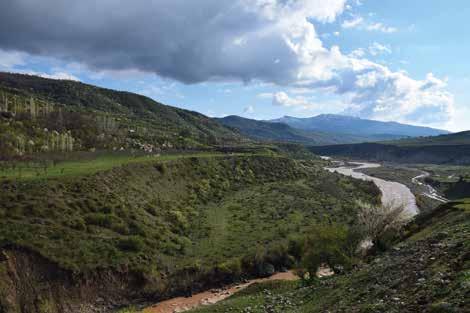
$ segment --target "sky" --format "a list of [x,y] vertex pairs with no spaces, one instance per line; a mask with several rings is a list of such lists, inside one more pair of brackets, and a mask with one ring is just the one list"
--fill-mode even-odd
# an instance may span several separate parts
[[27,73],[58,79],[71,79],[109,88],[134,92],[148,96],[162,103],[196,111],[211,116],[220,117],[233,114],[256,119],[271,119],[286,115],[304,117],[327,113],[351,115],[366,118],[442,128],[453,131],[470,130],[470,43],[467,26],[470,6],[467,0],[202,0],[195,1],[179,0],[88,0],[74,1],[52,0],[6,0],[0,2],[0,71]]

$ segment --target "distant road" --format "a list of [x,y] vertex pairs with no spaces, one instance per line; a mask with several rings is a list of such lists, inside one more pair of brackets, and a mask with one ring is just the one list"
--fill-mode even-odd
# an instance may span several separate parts
[[417,185],[421,186],[425,186],[428,190],[429,191],[422,194],[426,196],[437,201],[445,203],[449,201],[449,200],[439,195],[437,191],[431,186],[420,181],[423,179],[431,175],[430,174],[430,173],[423,171],[422,174],[412,178],[412,182]]

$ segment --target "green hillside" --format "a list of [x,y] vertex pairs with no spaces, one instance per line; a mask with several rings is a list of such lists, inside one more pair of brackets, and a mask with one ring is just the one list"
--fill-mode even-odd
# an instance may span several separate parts
[[73,81],[55,80],[27,75],[0,73],[0,155],[2,159],[30,156],[45,153],[95,150],[96,149],[156,152],[179,149],[206,149],[221,144],[236,144],[243,140],[241,136],[211,119],[201,114],[164,105],[144,96],[101,88]]
[[470,229],[470,201],[462,200],[448,205],[444,205],[430,215],[421,217],[409,227],[407,237],[388,252],[378,256],[369,263],[345,275],[339,275],[318,280],[309,286],[298,282],[273,282],[265,284],[256,284],[221,303],[190,312],[205,313],[248,312],[256,313],[269,312],[289,313],[342,312],[360,313],[373,312],[428,312],[433,313],[468,312],[470,287],[470,261],[469,257],[470,243],[469,237]]
[[454,133],[452,134],[424,137],[411,138],[398,140],[391,142],[383,142],[386,143],[392,143],[399,146],[424,146],[447,145],[470,145],[470,131],[464,131],[462,132]]
[[[245,277],[265,275],[274,270],[292,266],[295,260],[288,248],[289,239],[300,236],[313,225],[327,221],[354,225],[357,200],[376,202],[379,194],[377,188],[368,182],[359,182],[323,171],[323,163],[316,161],[298,161],[278,156],[208,155],[177,158],[118,161],[109,170],[74,172],[68,175],[43,177],[37,179],[11,178],[0,181],[3,191],[0,195],[0,308],[9,313],[22,303],[40,303],[52,307],[65,307],[71,312],[79,311],[74,305],[96,305],[97,297],[105,300],[107,305],[125,304],[144,298],[154,301],[184,292],[189,288],[193,290],[205,289]],[[51,311],[35,309],[26,304],[28,312],[43,313]],[[9,274],[20,269],[28,275],[16,277]],[[67,172],[77,165],[59,164]],[[16,260],[21,263],[2,263],[1,258]],[[19,287],[12,291],[11,284]],[[44,264],[38,267],[27,264]]]

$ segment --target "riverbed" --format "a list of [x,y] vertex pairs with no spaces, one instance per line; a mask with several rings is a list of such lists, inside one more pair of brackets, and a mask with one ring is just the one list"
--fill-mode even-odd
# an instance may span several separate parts
[[406,214],[412,217],[418,214],[419,210],[416,203],[416,198],[408,187],[402,184],[396,182],[388,181],[379,178],[373,177],[357,171],[356,170],[381,167],[381,164],[376,163],[356,162],[352,162],[353,166],[341,165],[337,167],[327,167],[326,170],[359,179],[374,182],[381,191],[382,195],[382,203],[384,206],[391,207],[403,206]]

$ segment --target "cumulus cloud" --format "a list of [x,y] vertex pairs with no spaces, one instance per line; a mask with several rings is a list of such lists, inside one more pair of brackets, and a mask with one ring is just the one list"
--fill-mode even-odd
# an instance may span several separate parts
[[[53,56],[84,63],[97,70],[116,70],[135,69],[160,75],[188,83],[195,83],[210,80],[262,80],[278,82],[286,82],[295,78],[295,70],[299,65],[294,50],[301,49],[307,35],[310,45],[320,48],[321,44],[307,18],[323,23],[332,21],[343,11],[346,0],[302,0],[292,1],[270,0],[245,0],[231,1],[209,0],[194,1],[178,0],[143,0],[127,1],[105,0],[101,1],[89,0],[76,1],[42,0],[39,6],[36,0],[0,1],[0,48],[23,51],[35,55]],[[266,58],[266,51],[275,54],[276,58]],[[274,66],[274,60],[280,61]]]
[[[439,119],[447,119],[452,110],[453,100],[443,81],[431,75],[421,80],[413,79],[403,72],[394,72],[386,67],[365,59],[364,51],[344,55],[338,46],[325,47],[316,31],[315,24],[333,22],[346,8],[346,0],[237,0],[231,1],[209,0],[190,1],[184,0],[137,0],[133,1],[95,0],[70,1],[50,0],[16,0],[12,1],[0,1],[0,49],[56,58],[85,65],[97,72],[146,72],[188,83],[197,83],[209,81],[258,81],[285,87],[328,91],[343,97],[349,106],[348,112],[366,117],[416,121],[422,123],[432,123]],[[313,104],[301,96],[291,97],[283,91],[271,95],[275,105],[310,108]],[[364,29],[391,33],[397,29],[379,23],[371,24],[358,18],[343,22],[343,27],[360,27]]]
[[303,110],[313,109],[315,106],[315,104],[310,102],[306,98],[301,96],[295,97],[291,97],[286,93],[282,91],[274,94],[272,100],[273,105],[287,107],[292,107]]

